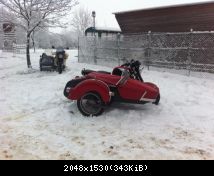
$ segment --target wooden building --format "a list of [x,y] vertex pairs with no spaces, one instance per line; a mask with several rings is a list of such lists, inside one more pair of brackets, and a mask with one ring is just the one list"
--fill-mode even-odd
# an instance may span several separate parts
[[0,49],[2,49],[6,51],[12,51],[13,49],[13,44],[16,43],[16,36],[15,25],[11,23],[6,21],[0,20]]
[[192,29],[195,31],[214,31],[214,2],[207,2],[205,3],[200,3],[181,5],[163,7],[146,9],[129,11],[123,12],[114,13],[119,24],[123,34],[140,33],[149,32],[147,31],[156,32],[188,32]]

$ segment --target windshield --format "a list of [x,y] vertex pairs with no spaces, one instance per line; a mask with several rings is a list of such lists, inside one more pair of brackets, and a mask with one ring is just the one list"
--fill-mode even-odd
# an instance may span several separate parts
[[120,69],[122,72],[121,78],[117,84],[118,85],[120,86],[125,84],[130,77],[130,73],[125,69]]
[[56,50],[56,52],[64,52],[64,48],[62,47],[58,47]]

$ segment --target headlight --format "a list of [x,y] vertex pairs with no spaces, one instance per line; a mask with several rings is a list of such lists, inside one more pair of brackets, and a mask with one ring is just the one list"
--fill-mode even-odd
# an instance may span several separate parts
[[62,59],[63,57],[63,55],[61,54],[59,54],[59,58]]

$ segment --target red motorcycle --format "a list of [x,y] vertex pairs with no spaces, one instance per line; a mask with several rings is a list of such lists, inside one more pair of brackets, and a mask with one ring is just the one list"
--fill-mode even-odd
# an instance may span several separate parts
[[132,60],[131,62],[128,62],[118,67],[114,68],[112,73],[107,72],[103,71],[83,70],[82,73],[82,77],[78,77],[68,82],[65,88],[64,93],[65,97],[71,100],[77,100],[77,105],[80,112],[85,116],[99,116],[104,112],[104,108],[111,104],[113,102],[118,102],[140,104],[152,103],[158,105],[160,101],[160,93],[159,89],[156,85],[152,83],[148,83],[144,82],[140,73],[141,62]]

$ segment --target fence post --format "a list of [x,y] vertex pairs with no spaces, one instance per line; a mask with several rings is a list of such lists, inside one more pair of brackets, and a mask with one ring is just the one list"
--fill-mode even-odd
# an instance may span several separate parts
[[97,64],[97,59],[96,52],[97,44],[96,39],[96,35],[94,35],[94,64],[98,65]]
[[78,36],[78,63],[80,63],[80,36]]
[[150,66],[151,54],[151,31],[148,31],[148,44],[147,57],[147,64],[148,70],[150,70]]
[[192,47],[193,37],[192,39],[193,29],[191,29],[190,32],[189,36],[190,35],[189,47],[188,50],[188,59],[187,57],[188,61],[188,76],[192,75],[191,74],[191,70],[192,58],[191,57]]
[[118,61],[118,65],[122,64],[120,62],[120,33],[118,33],[117,36],[117,53]]
[[16,45],[17,44],[13,43],[13,57],[17,56],[16,55]]

